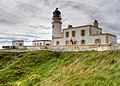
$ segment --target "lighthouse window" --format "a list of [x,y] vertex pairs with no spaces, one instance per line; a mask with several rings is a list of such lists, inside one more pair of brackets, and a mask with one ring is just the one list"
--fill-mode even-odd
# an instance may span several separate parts
[[54,25],[52,25],[52,28],[54,28]]
[[72,37],[75,37],[75,31],[72,31]]
[[85,36],[85,30],[81,30],[81,36]]
[[66,37],[69,37],[69,32],[66,32]]

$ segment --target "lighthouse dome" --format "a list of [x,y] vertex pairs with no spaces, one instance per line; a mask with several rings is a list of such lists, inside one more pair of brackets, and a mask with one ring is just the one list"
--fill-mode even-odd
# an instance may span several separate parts
[[53,13],[53,17],[61,17],[61,13],[58,9],[57,7],[56,9]]

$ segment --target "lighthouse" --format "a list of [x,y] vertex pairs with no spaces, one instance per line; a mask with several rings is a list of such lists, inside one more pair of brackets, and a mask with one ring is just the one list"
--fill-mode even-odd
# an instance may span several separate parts
[[56,9],[53,13],[52,24],[52,38],[57,37],[61,37],[62,36],[61,32],[62,26],[62,21],[61,23],[62,18],[61,17],[61,13],[58,9],[57,7]]

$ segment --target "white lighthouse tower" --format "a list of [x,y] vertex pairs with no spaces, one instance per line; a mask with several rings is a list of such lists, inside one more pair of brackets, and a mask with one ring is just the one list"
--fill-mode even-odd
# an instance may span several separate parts
[[53,13],[53,16],[52,21],[53,19],[52,24],[52,39],[54,39],[56,37],[61,37],[62,36],[61,32],[62,26],[62,21],[61,23],[62,18],[61,17],[61,13],[58,9],[57,7],[56,9]]

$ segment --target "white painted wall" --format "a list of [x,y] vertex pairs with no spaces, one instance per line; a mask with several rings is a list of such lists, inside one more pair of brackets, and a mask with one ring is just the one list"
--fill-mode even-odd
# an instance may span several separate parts
[[73,51],[71,52],[76,51],[89,51],[93,50],[100,51],[113,50],[120,50],[120,45],[114,46],[99,46],[101,47],[95,46],[76,46],[72,45],[74,46],[48,46],[46,49],[46,46],[25,46],[25,49],[26,47],[29,51],[38,50],[44,50],[57,51]]
[[99,34],[103,31],[102,30],[94,27],[91,27],[91,34]]
[[109,35],[108,34],[108,39],[109,41],[107,42],[112,43],[117,43],[117,37],[116,37]]
[[101,39],[101,44],[106,44],[106,35],[98,35],[94,36],[90,36],[89,39],[89,44],[95,44],[95,39]]
[[17,47],[15,48],[22,47],[24,46],[24,42],[19,42],[15,41],[17,42],[12,42],[12,46],[13,46]]
[[32,45],[35,46],[44,46],[48,44],[50,45],[52,43],[49,41],[35,41],[37,42],[33,42]]
[[[72,38],[73,41],[77,41],[77,45],[80,45],[80,41],[83,40],[88,40],[89,32],[89,27],[81,27],[83,28],[78,28],[72,29],[64,30],[64,45],[66,40],[70,41]],[[85,36],[81,36],[81,30],[85,30]],[[72,31],[75,31],[76,32],[76,36],[74,37],[72,37]],[[66,35],[66,32],[69,32],[69,37],[67,39],[66,37],[65,33]]]
[[[66,45],[66,41],[70,41],[72,38],[73,41],[77,41],[76,45],[81,45],[81,40],[85,40],[86,42],[85,46],[86,45],[95,45],[95,39],[101,39],[101,44],[107,44],[106,41],[106,34],[104,33],[105,34],[101,34],[102,30],[100,29],[96,29],[98,28],[91,27],[91,33],[94,34],[98,34],[96,35],[90,35],[90,26],[86,26],[86,27],[77,28],[71,29],[64,29],[63,32],[63,38],[61,38],[53,39],[53,45],[56,45],[56,41],[59,41],[60,45]],[[109,35],[108,36],[109,43],[115,42],[116,44],[117,40],[117,37],[116,37]],[[85,36],[81,36],[81,30],[85,30]],[[75,31],[76,32],[76,36],[74,37],[72,37],[72,31]],[[66,37],[66,32],[69,32],[69,37]]]
[[62,36],[61,31],[61,27],[62,29],[61,23],[53,23],[54,28],[53,26],[52,31],[52,36],[57,37],[61,37]]
[[[65,37],[62,38],[54,39],[54,45],[56,45],[56,41],[59,41],[60,43],[60,45],[66,45],[66,41],[70,41],[72,38],[73,41],[77,41],[77,44],[75,45],[81,45],[81,40],[85,40],[86,41],[86,45],[95,44],[95,39],[101,39],[101,44],[106,44],[106,35],[104,35],[90,36],[89,30],[90,32],[90,26],[85,26],[87,27],[77,28],[71,29],[63,30],[63,36]],[[91,33],[95,33],[95,35],[97,30],[100,34],[101,30],[93,28],[95,29],[91,31],[94,31]],[[81,30],[85,30],[85,36],[81,36]],[[74,37],[72,37],[72,31],[75,31],[76,32],[76,36]],[[66,32],[69,32],[69,37],[66,37]]]

